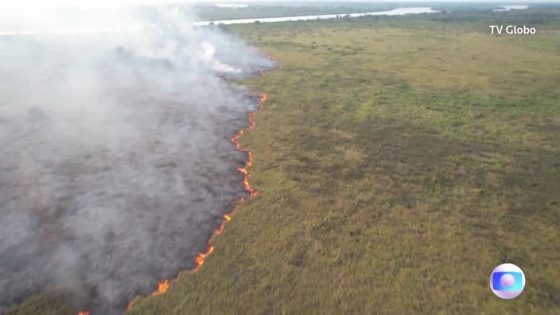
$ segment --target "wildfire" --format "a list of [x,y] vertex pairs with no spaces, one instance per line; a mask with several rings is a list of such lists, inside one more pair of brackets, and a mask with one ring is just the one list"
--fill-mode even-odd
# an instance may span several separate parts
[[219,235],[223,232],[225,225],[225,224],[223,221],[213,232],[213,236],[215,236]]
[[204,263],[205,262],[205,258],[213,253],[214,249],[214,247],[209,245],[206,251],[206,252],[197,254],[194,260],[195,262],[195,266],[192,270],[192,272],[197,272]]
[[[249,198],[254,198],[256,195],[256,191],[250,184],[249,179],[250,175],[247,169],[253,165],[253,159],[252,152],[247,148],[242,147],[238,139],[243,135],[245,131],[249,131],[255,128],[256,125],[253,112],[247,114],[248,120],[248,127],[244,129],[241,129],[231,137],[231,141],[237,150],[246,153],[247,156],[244,167],[238,167],[237,171],[243,175],[242,183],[245,191],[249,194]],[[208,245],[206,252],[202,253],[198,253],[195,257],[195,266],[192,270],[192,272],[198,271],[205,261],[206,257],[212,254],[214,250],[213,246]],[[213,231],[213,236],[219,235],[223,232],[226,222],[230,222],[232,219],[231,214],[225,214],[223,217],[224,221]],[[259,100],[258,109],[260,109],[262,103],[266,101],[268,97],[265,93],[259,94]]]
[[232,220],[231,215],[225,214],[223,217],[224,221],[213,231],[213,236],[215,236],[219,235],[223,232],[225,225],[226,222],[230,222]]
[[[249,200],[255,197],[257,193],[255,189],[250,184],[249,179],[250,175],[248,169],[253,165],[253,156],[251,151],[247,148],[242,147],[238,139],[243,135],[245,131],[249,131],[255,128],[256,125],[253,111],[247,114],[248,125],[245,129],[241,129],[231,137],[231,141],[237,150],[246,153],[246,159],[245,163],[242,167],[238,167],[237,171],[243,175],[242,183],[245,191],[249,194]],[[206,258],[213,253],[214,247],[208,244],[207,251],[197,254],[194,259],[194,266],[191,272],[197,272],[204,263]],[[170,285],[173,280],[163,280],[158,283],[156,290],[150,295],[153,296],[165,293],[169,289]],[[231,212],[223,216],[223,221],[213,232],[213,236],[220,235],[223,231],[226,223],[232,220]],[[268,98],[267,94],[263,93],[259,95],[259,99],[258,110],[261,106]],[[89,315],[89,312],[81,312],[77,315]],[[132,301],[128,304],[127,311],[132,307]],[[245,199],[241,199],[242,202]]]
[[[171,284],[171,281],[166,279],[159,281],[156,288],[150,295],[151,296],[156,296],[165,293],[169,288]],[[131,300],[127,305],[126,309],[127,311],[131,309],[133,305],[134,301],[135,300]],[[77,315],[89,315],[89,312],[85,313],[80,313]]]
[[157,295],[165,293],[169,288],[170,284],[169,280],[163,280],[158,282],[156,291],[153,292],[152,295]]
[[[255,128],[255,124],[256,125],[253,112],[248,114],[248,128],[240,130],[235,134],[231,137],[231,141],[234,145],[237,150],[243,152],[247,155],[246,161],[244,166],[237,168],[237,171],[241,173],[243,177],[242,183],[245,191],[249,194],[249,198],[254,198],[257,193],[255,189],[250,185],[249,179],[250,175],[247,169],[252,166],[253,162],[253,156],[251,151],[246,148],[242,147],[239,142],[239,138],[243,135],[245,131],[249,131]],[[259,95],[259,108],[268,98],[267,94],[263,93]]]
[[90,312],[88,311],[82,311],[77,314],[79,315],[90,315]]

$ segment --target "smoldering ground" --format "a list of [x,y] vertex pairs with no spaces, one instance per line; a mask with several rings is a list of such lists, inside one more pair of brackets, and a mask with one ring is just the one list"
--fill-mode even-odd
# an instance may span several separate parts
[[246,125],[246,113],[255,109],[256,101],[246,90],[226,83],[224,78],[251,74],[272,66],[269,61],[238,40],[215,29],[192,27],[187,13],[176,7],[144,8],[134,13],[134,21],[143,31],[127,32],[63,32],[41,28],[31,36],[23,36],[22,29],[0,39],[0,314],[32,293],[45,291],[60,294],[77,307],[90,309],[93,314],[121,314],[130,298],[153,291],[158,280],[174,276],[178,271],[192,267],[195,254],[205,249],[207,240],[224,215],[244,193],[236,167],[243,164],[245,156],[234,148],[229,139],[234,132]]

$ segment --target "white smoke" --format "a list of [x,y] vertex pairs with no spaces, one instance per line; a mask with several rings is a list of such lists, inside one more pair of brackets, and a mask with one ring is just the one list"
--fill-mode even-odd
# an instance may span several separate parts
[[202,42],[202,61],[212,69],[217,72],[230,73],[241,73],[241,68],[235,68],[229,65],[225,64],[221,62],[215,58],[216,48],[209,42]]
[[89,3],[81,5],[59,1],[53,7],[41,2],[24,1],[16,5],[0,5],[0,102],[0,279],[0,313],[35,292],[43,291],[61,293],[71,297],[77,307],[91,309],[94,314],[119,314],[133,296],[151,292],[159,279],[172,277],[180,270],[192,267],[194,254],[205,249],[206,241],[232,203],[244,194],[240,175],[235,170],[245,157],[229,143],[229,137],[245,124],[246,113],[255,109],[256,102],[242,89],[229,86],[223,79],[224,75],[244,76],[266,69],[272,64],[241,41],[213,28],[195,27],[188,6],[168,5],[133,5],[128,1],[105,7]]

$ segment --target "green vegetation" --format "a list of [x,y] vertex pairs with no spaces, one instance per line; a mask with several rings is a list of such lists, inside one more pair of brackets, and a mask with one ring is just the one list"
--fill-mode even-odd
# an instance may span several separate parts
[[[367,18],[354,20],[236,26],[229,28],[273,56],[280,63],[277,69],[247,83],[255,90],[267,92],[270,98],[256,115],[257,127],[241,139],[254,153],[251,182],[259,193],[256,199],[241,204],[222,235],[212,240],[215,250],[198,273],[182,273],[167,293],[136,301],[129,314],[548,314],[560,314],[560,89],[560,11],[548,11],[501,14],[522,25],[524,20],[533,19],[539,33],[533,37],[490,36],[487,26],[496,22],[496,14],[453,14],[421,17]],[[527,289],[518,299],[505,302],[494,296],[488,288],[489,275],[494,266],[505,261],[521,265],[527,277]]]

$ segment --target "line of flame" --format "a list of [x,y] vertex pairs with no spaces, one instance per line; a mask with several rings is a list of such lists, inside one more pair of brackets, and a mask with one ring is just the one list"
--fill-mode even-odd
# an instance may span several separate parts
[[[250,185],[249,179],[250,175],[248,169],[253,165],[253,159],[252,152],[247,148],[241,146],[239,139],[245,132],[253,130],[256,125],[254,115],[255,112],[259,110],[268,97],[264,92],[259,95],[259,100],[257,110],[247,114],[248,125],[246,128],[238,130],[230,139],[233,144],[238,151],[246,153],[246,160],[244,166],[236,168],[238,169],[236,170],[244,176],[241,182],[245,190],[249,195],[248,199],[253,199],[257,194],[256,190]],[[206,251],[197,254],[194,259],[194,267],[189,271],[195,273],[201,268],[204,263],[206,258],[213,253],[214,247],[210,245],[211,238],[215,236],[220,235],[223,231],[226,223],[232,220],[233,209],[238,202],[236,202],[231,211],[223,216],[223,221],[218,227],[213,230],[212,237],[209,239]],[[176,279],[166,279],[159,281],[155,290],[149,296],[159,295],[165,293]],[[131,308],[133,304],[131,300],[127,306],[127,311]],[[88,311],[84,312],[81,312],[77,315],[89,315]],[[245,198],[241,198],[239,202],[247,199]]]

